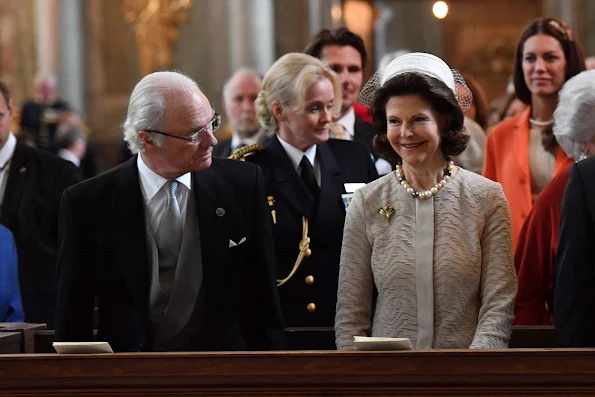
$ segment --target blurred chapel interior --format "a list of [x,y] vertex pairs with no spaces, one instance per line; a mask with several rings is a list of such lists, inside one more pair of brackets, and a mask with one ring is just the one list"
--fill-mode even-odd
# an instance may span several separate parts
[[[97,170],[101,171],[116,165],[122,139],[121,124],[124,120],[129,96],[134,86],[143,75],[158,70],[178,70],[195,79],[221,114],[222,86],[231,73],[243,66],[251,67],[264,74],[274,61],[285,53],[302,51],[309,39],[321,29],[345,26],[363,37],[370,55],[364,73],[365,80],[377,70],[384,56],[402,51],[422,51],[440,56],[450,65],[479,83],[484,90],[487,103],[492,103],[507,93],[517,41],[522,30],[531,20],[543,16],[556,16],[568,23],[584,47],[586,56],[595,55],[595,0],[589,0],[366,0],[0,0],[0,79],[7,83],[13,94],[14,106],[14,132],[19,134],[19,116],[24,102],[44,95],[60,99],[74,118],[81,123],[88,142],[97,154]],[[224,127],[219,133],[220,138],[227,134]]]

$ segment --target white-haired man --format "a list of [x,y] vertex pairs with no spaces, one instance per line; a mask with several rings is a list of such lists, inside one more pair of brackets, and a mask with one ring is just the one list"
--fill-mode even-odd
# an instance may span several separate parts
[[256,114],[255,101],[261,87],[262,79],[259,73],[254,70],[246,68],[241,68],[233,74],[225,84],[223,90],[223,104],[226,115],[232,129],[232,136],[216,145],[213,150],[213,156],[218,157],[227,157],[240,148],[260,141],[262,134],[259,122]]
[[158,72],[146,76],[135,87],[130,98],[127,118],[124,124],[124,138],[136,156],[101,176],[82,183],[65,192],[61,205],[56,338],[60,341],[90,341],[93,337],[93,301],[97,299],[99,316],[98,339],[109,342],[114,351],[268,350],[284,348],[284,331],[275,282],[275,269],[271,228],[264,195],[262,173],[256,165],[224,159],[212,159],[212,149],[216,142],[213,133],[219,126],[220,118],[194,81],[184,75],[173,72]]

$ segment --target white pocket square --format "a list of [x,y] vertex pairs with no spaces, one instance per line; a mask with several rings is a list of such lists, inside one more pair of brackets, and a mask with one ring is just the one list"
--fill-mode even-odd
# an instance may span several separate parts
[[230,238],[229,243],[229,248],[230,248],[241,245],[242,244],[246,241],[246,237],[244,237],[237,243],[236,243],[232,240]]

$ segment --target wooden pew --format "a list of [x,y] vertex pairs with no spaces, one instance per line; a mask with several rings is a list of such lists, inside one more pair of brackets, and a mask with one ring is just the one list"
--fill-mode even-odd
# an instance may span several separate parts
[[[334,336],[334,332],[332,328],[287,328],[286,332],[288,344],[288,350],[335,350]],[[556,347],[553,327],[549,326],[537,327],[518,326],[513,328],[513,331],[509,346],[511,348],[551,348]],[[54,330],[37,330],[34,335],[34,353],[54,353],[55,351],[52,346],[54,338]]]
[[311,352],[164,354],[40,355],[0,355],[0,396],[17,395],[21,397],[50,396],[177,396],[359,396],[495,396],[549,395],[554,396],[595,395],[595,349],[574,350],[508,349],[504,350],[433,350],[390,352]]
[[46,329],[46,324],[18,323],[0,323],[0,332],[8,332],[13,333],[15,332],[21,334],[21,340],[20,353],[36,353],[35,344],[35,335],[37,331],[44,330]]
[[21,353],[22,341],[22,334],[18,332],[0,332],[0,354],[14,354]]

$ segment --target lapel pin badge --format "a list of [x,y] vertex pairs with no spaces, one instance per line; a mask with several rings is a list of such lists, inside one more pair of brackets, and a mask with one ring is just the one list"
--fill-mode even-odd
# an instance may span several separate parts
[[378,213],[382,215],[389,223],[391,218],[394,212],[394,211],[393,207],[389,205],[385,208],[380,208],[378,211]]
[[222,208],[220,207],[216,209],[216,215],[219,217],[223,217],[225,214],[225,210]]
[[26,172],[27,168],[25,167],[21,167],[19,171],[20,171],[21,174],[25,172]]

